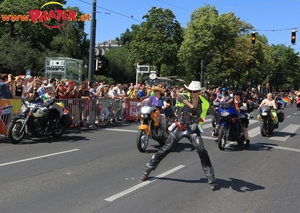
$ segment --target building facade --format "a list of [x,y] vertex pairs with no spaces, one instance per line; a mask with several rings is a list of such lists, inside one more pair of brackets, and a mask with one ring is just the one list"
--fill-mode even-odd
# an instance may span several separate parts
[[100,55],[98,54],[104,55],[106,51],[111,50],[109,49],[118,48],[122,46],[118,45],[118,41],[116,40],[109,40],[107,41],[106,41],[99,43],[95,45],[95,55]]

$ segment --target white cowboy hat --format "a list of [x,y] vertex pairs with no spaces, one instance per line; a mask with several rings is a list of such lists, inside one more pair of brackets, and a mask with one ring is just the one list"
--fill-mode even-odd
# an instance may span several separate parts
[[202,92],[206,90],[206,89],[205,87],[201,87],[201,83],[198,81],[193,81],[188,85],[190,86],[186,86],[184,83],[184,85],[188,90],[193,91],[200,91]]

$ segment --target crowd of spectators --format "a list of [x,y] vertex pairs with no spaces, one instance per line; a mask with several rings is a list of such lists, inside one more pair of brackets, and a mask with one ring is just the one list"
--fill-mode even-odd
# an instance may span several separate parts
[[[152,95],[153,95],[152,86],[139,83],[136,86],[134,83],[124,84],[108,84],[104,82],[95,82],[90,85],[89,86],[87,81],[83,81],[79,84],[72,80],[55,79],[51,79],[43,77],[21,76],[14,77],[10,74],[0,74],[0,99],[33,99],[47,93],[47,89],[49,85],[53,87],[53,94],[57,100],[72,99],[83,99],[84,105],[88,106],[89,100],[95,99],[100,101],[95,103],[98,104],[101,102],[101,109],[95,109],[97,112],[96,119],[97,121],[100,111],[102,110],[107,118],[108,113],[107,102],[108,99],[120,100],[125,99],[133,99],[142,100]],[[164,85],[160,85],[164,90],[164,96],[170,105],[170,110],[166,112],[166,116],[168,117],[172,116],[175,106],[177,95],[176,97],[177,92],[185,92],[185,88],[182,86],[175,86],[169,87]],[[211,103],[217,99],[221,87],[211,89],[207,89],[203,94]],[[265,98],[265,94],[256,92],[244,92],[244,97],[258,103]],[[87,112],[89,108],[84,106],[82,115],[82,119],[86,119]],[[293,93],[289,93],[288,95],[291,99],[296,97]],[[283,97],[287,96],[283,93],[278,93],[277,96]],[[233,92],[232,90],[227,90],[228,94],[232,96]]]

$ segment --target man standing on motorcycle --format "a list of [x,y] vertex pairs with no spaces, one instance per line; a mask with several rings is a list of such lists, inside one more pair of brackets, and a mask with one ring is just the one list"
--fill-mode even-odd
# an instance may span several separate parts
[[[193,116],[200,117],[200,124],[202,124],[207,113],[208,112],[216,117],[217,123],[216,128],[219,128],[220,122],[220,118],[216,111],[212,108],[207,100],[202,96],[202,92],[206,89],[202,88],[199,81],[192,81],[188,86],[184,85],[188,91],[187,93],[182,93],[178,94],[178,99],[181,103],[183,108],[189,107],[191,112]],[[207,150],[205,149],[201,135],[200,129],[196,128],[188,137],[188,138],[195,148],[198,154],[205,174],[208,179],[208,182],[211,186],[212,190],[214,190],[215,182],[214,170],[211,163]],[[144,170],[143,175],[141,181],[146,181],[151,171],[156,169],[161,160],[169,154],[176,146],[182,137],[180,137],[180,131],[175,128],[175,132],[171,132],[166,142],[165,146],[161,148],[158,152],[153,155],[146,165],[146,169]]]
[[164,91],[161,87],[157,86],[156,86],[152,88],[152,91],[154,91],[154,96],[150,96],[150,97],[145,99],[141,102],[137,104],[138,108],[140,106],[142,102],[146,102],[148,101],[150,102],[152,106],[158,107],[160,112],[159,121],[161,127],[163,131],[164,137],[167,138],[166,127],[166,122],[165,109],[169,106],[167,102],[164,100],[163,95]]

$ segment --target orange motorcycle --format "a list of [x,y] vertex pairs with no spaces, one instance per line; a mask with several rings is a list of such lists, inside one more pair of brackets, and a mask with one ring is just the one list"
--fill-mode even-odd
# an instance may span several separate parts
[[159,122],[160,112],[158,108],[146,102],[143,102],[140,108],[140,114],[138,115],[142,124],[139,127],[139,128],[136,140],[137,149],[141,152],[145,152],[148,146],[150,138],[158,142],[160,146],[164,145],[167,138],[164,137],[162,128],[160,127]]

